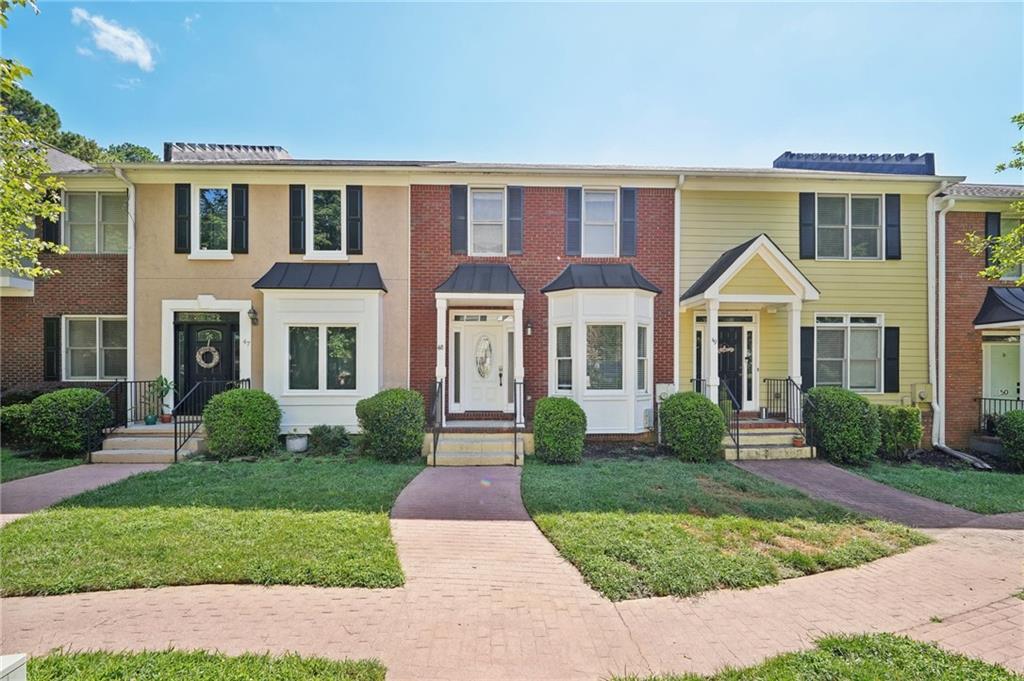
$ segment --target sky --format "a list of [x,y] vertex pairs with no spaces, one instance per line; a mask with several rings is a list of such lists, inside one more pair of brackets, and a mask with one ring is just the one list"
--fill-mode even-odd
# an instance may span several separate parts
[[59,111],[65,128],[91,136],[103,144],[131,141],[160,151],[164,141],[278,144],[297,158],[406,159],[555,163],[606,163],[767,168],[781,152],[935,152],[938,171],[980,182],[1023,182],[1022,175],[993,172],[1021,136],[1009,119],[1024,107],[1024,3],[570,4],[544,4],[106,3],[39,1],[40,14],[16,8],[1,38],[0,51],[34,70],[24,85]]

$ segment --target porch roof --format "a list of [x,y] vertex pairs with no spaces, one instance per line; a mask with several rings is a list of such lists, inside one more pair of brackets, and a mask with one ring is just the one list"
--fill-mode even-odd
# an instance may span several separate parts
[[434,290],[438,293],[511,294],[524,294],[525,290],[507,264],[487,264],[465,263],[457,266],[450,276]]
[[376,263],[309,263],[277,262],[252,287],[258,289],[320,289],[349,290],[378,290],[387,291]]
[[986,296],[978,313],[974,320],[975,327],[1015,326],[1024,324],[1024,290],[1016,286],[1008,287],[993,287],[988,288]]
[[541,289],[542,293],[576,289],[639,289],[661,294],[661,289],[649,281],[630,264],[570,264],[557,277]]

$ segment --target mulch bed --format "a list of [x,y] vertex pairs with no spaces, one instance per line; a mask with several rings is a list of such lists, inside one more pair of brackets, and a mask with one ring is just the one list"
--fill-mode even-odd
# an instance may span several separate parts
[[[910,462],[932,467],[955,470],[960,469],[974,469],[969,463],[938,450],[919,450],[911,456]],[[996,472],[1019,473],[1019,469],[1015,468],[1006,458],[981,452],[971,452],[972,455],[988,463]]]
[[673,457],[671,451],[666,447],[651,443],[632,441],[595,441],[585,443],[583,455],[584,459],[632,459]]

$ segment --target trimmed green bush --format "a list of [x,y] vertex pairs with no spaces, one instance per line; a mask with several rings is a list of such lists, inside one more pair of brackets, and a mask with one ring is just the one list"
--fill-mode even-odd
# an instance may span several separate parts
[[31,439],[29,433],[29,418],[31,411],[31,405],[24,403],[18,403],[0,407],[0,445],[14,449],[22,449],[28,446]]
[[879,420],[881,446],[878,453],[881,458],[896,461],[904,461],[909,460],[911,452],[918,447],[923,436],[923,429],[920,409],[911,406],[879,405],[877,408]]
[[102,429],[112,423],[113,413],[109,400],[97,390],[86,388],[67,388],[44,394],[36,398],[30,405],[28,424],[29,436],[34,449],[54,455],[67,456],[82,454],[98,447],[102,440]]
[[258,456],[276,451],[280,431],[281,413],[278,403],[271,395],[260,390],[246,389],[232,389],[216,395],[208,401],[203,413],[203,422],[207,430],[206,443],[211,455],[222,460],[243,456]]
[[1004,454],[1018,469],[1024,470],[1024,410],[1013,410],[1006,413],[998,420],[997,433],[1002,442]]
[[569,397],[545,397],[538,400],[536,404],[533,425],[535,452],[539,459],[551,463],[577,463],[581,461],[587,424],[586,416],[582,408]]
[[663,442],[684,461],[709,461],[722,456],[722,440],[726,431],[725,418],[720,408],[706,396],[697,392],[680,392],[670,396],[660,405],[659,414]]
[[359,401],[356,406],[356,414],[363,434],[362,447],[372,456],[383,461],[401,461],[413,458],[421,454],[425,428],[425,415],[423,398],[417,391],[395,388],[382,391],[373,396]]
[[824,386],[812,388],[809,392],[809,402],[805,410],[805,419],[811,430],[813,443],[823,457],[838,463],[862,466],[870,464],[876,457],[881,445],[878,410],[863,397],[852,391],[838,387]]
[[36,398],[54,390],[51,388],[16,388],[3,392],[0,396],[0,405],[6,406],[17,404],[29,404]]
[[350,445],[350,436],[344,426],[319,425],[309,428],[308,441],[309,445],[308,454],[312,456],[327,456],[339,454]]

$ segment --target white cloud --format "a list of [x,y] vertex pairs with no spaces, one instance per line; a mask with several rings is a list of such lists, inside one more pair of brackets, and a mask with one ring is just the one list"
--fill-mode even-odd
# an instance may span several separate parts
[[136,64],[143,71],[153,71],[154,61],[149,42],[136,30],[124,27],[99,15],[93,15],[81,8],[75,6],[71,13],[73,23],[77,25],[85,23],[90,27],[92,39],[97,49],[109,52],[120,61]]
[[82,56],[89,57],[95,56],[94,55],[93,51],[87,47],[79,45],[75,48],[77,53]]
[[201,18],[201,15],[198,13],[194,13],[194,14],[186,16],[183,21],[184,28],[187,32],[191,32],[193,28],[193,24]]
[[141,79],[136,77],[132,77],[130,78],[121,78],[118,82],[114,83],[114,87],[123,90],[129,90],[137,88],[141,83]]

